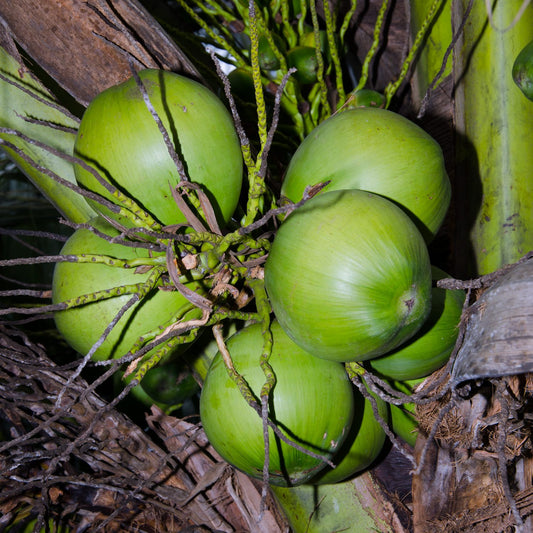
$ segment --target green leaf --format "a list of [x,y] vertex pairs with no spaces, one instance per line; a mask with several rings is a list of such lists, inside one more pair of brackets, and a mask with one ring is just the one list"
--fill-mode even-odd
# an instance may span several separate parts
[[[20,63],[0,46],[0,127],[15,130],[30,138],[44,143],[60,153],[72,156],[78,121],[54,101],[49,91]],[[46,168],[71,183],[76,183],[72,164],[64,159],[30,143],[13,134],[0,132],[0,139],[13,145],[16,149],[0,142],[0,146],[27,177],[57,209],[65,218],[77,223],[86,222],[96,214],[81,195],[59,183],[35,166]],[[31,161],[26,160],[19,150]],[[58,125],[61,129],[50,125]]]

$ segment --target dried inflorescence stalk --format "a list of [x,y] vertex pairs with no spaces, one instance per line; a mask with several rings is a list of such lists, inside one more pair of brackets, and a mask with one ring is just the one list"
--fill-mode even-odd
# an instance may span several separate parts
[[[55,516],[58,508],[63,510],[72,528],[90,522],[93,531],[149,529],[174,532],[195,524],[222,531],[251,530],[250,517],[257,516],[261,491],[248,480],[236,474],[224,464],[225,477],[207,482],[209,471],[221,468],[222,462],[208,446],[202,432],[196,426],[165,415],[155,407],[148,421],[161,444],[156,443],[148,434],[116,409],[116,401],[108,403],[95,392],[95,386],[78,377],[71,379],[73,368],[56,366],[48,357],[42,346],[35,345],[22,333],[11,327],[0,326],[0,418],[2,430],[9,434],[10,440],[0,441],[0,527],[9,524],[23,508],[44,524],[44,517]],[[254,531],[282,531],[284,526],[280,518],[268,512],[263,525]],[[239,499],[231,501],[226,494],[228,482]],[[61,406],[54,412],[55,399],[64,390]]]

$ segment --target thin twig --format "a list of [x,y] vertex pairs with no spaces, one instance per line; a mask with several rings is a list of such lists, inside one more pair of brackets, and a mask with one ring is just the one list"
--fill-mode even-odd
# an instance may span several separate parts
[[0,279],[23,287],[44,290],[51,290],[51,284],[41,283],[29,283],[13,278],[0,274]]
[[[106,233],[99,230],[90,223],[77,223],[63,219],[59,219],[60,223],[75,230],[84,229],[105,240],[112,244],[117,244],[121,246],[137,248],[141,248],[154,251],[165,252],[165,246],[158,242],[139,241],[138,238],[139,237],[138,233],[142,228],[122,228],[121,233],[115,236],[111,236]],[[170,235],[155,233],[147,230],[146,234],[157,238],[159,240],[173,237]],[[129,240],[133,239],[137,238],[137,240]]]
[[62,399],[66,391],[80,374],[87,364],[92,358],[95,353],[105,341],[118,322],[131,307],[139,301],[139,294],[136,293],[125,303],[106,327],[104,331],[83,358],[77,368],[69,377],[63,388],[60,391],[57,397],[55,404],[57,410],[61,404]]
[[283,77],[276,91],[274,104],[272,121],[266,137],[264,145],[261,151],[261,164],[258,175],[264,178],[267,170],[267,162],[268,156],[279,121],[281,106],[281,99],[283,95],[283,92],[290,77],[298,69],[294,68],[290,68],[286,74]]
[[8,229],[0,227],[0,234],[9,236],[14,235],[27,236],[31,237],[35,237],[39,239],[47,239],[54,240],[62,242],[66,242],[68,236],[63,235],[49,232],[37,231],[33,230],[15,229]]
[[269,210],[265,215],[258,220],[246,226],[239,228],[238,233],[241,235],[249,234],[265,225],[270,219],[282,214],[288,215],[296,209],[300,207],[310,199],[315,196],[331,182],[327,181],[315,185],[306,187],[302,199],[296,203],[289,203],[283,206]]
[[437,281],[437,287],[447,289],[481,289],[491,285],[501,277],[518,265],[533,259],[533,251],[530,251],[514,263],[506,265],[503,267],[495,271],[471,280],[459,280],[451,278],[445,278]]
[[453,50],[457,41],[462,34],[475,0],[470,0],[459,26],[452,38],[450,45],[446,49],[439,71],[435,76],[428,87],[421,102],[421,106],[417,116],[418,120],[423,117],[426,111],[430,98],[432,92],[442,76],[445,72],[449,57]]
[[[63,178],[51,170],[39,164],[25,153],[24,151],[12,143],[4,139],[0,139],[0,144],[11,150],[19,156],[36,170],[46,175],[58,183],[88,199],[99,203],[111,211],[118,214],[120,211],[120,207],[101,196],[97,194],[82,188],[75,184]],[[87,167],[86,169],[94,174],[96,172],[84,162],[78,158],[74,158],[36,140],[28,137],[22,133],[16,130],[4,128],[0,128],[0,133],[5,133],[16,136],[24,141],[46,150],[52,154],[65,159],[71,163],[75,162]]]
[[224,91],[230,107],[235,127],[241,146],[249,146],[250,142],[243,127],[231,90],[231,85],[228,77],[222,69],[220,62],[213,51],[211,49],[210,54],[215,66],[217,74],[223,83]]
[[183,164],[178,154],[166,128],[163,124],[154,106],[151,101],[145,86],[135,68],[130,63],[130,69],[137,86],[141,93],[144,102],[148,110],[152,116],[162,136],[169,154],[174,163],[180,177],[180,180],[185,182],[189,180]]
[[17,113],[14,114],[26,123],[33,124],[47,127],[54,130],[69,133],[76,135],[78,130],[78,128],[63,126],[46,120],[23,116]]
[[177,259],[174,253],[173,246],[169,243],[166,252],[166,260],[167,270],[171,280],[179,292],[189,301],[202,310],[210,311],[213,307],[213,302],[194,291],[181,282],[179,278],[180,274],[177,267]]
[[13,289],[11,290],[0,290],[0,297],[10,297],[27,296],[36,298],[49,299],[51,296],[51,290],[41,290],[19,289]]
[[399,444],[399,439],[391,429],[388,423],[383,418],[379,412],[379,408],[375,397],[367,390],[365,382],[358,372],[349,371],[348,373],[352,382],[357,388],[361,394],[370,404],[374,417],[397,450],[408,459],[413,467],[416,467],[416,462],[412,454],[407,451],[404,446]]

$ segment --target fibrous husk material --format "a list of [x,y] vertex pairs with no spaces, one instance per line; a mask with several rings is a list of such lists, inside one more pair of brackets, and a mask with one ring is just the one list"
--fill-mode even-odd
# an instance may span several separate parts
[[531,259],[527,259],[490,276],[488,287],[483,287],[476,300],[463,314],[460,339],[449,377],[436,373],[427,380],[425,387],[432,381],[440,381],[446,392],[434,402],[417,406],[421,432],[414,451],[419,466],[413,478],[413,508],[415,532],[436,531],[448,532],[463,531],[482,532],[531,531],[533,526],[533,374],[528,373],[533,355],[533,343],[529,328],[530,321],[521,319],[530,315],[533,299],[523,298],[531,289],[529,273],[533,267]]

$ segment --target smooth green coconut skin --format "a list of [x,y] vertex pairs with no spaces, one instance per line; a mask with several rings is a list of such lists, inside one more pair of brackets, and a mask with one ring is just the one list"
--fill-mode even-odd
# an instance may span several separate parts
[[442,150],[436,141],[417,125],[400,115],[388,110],[369,107],[346,110],[332,116],[323,122],[306,137],[292,158],[282,185],[281,194],[295,202],[301,200],[307,186],[331,180],[325,190],[348,189],[360,189],[379,194],[397,203],[412,217],[427,241],[431,240],[443,222],[451,197],[451,186],[446,171]]
[[[418,434],[418,423],[416,411],[416,406],[413,402],[400,405],[389,404],[390,414],[390,426],[395,435],[414,448]],[[405,394],[413,394],[414,390],[424,381],[424,377],[419,379],[404,381],[391,381],[390,385]]]
[[[462,310],[465,298],[465,292],[461,290],[447,290],[433,286],[432,291],[432,307],[428,318],[414,337],[392,352],[369,362],[371,368],[386,378],[404,381],[420,378],[427,376],[445,364],[449,358],[457,340]],[[449,276],[437,267],[432,267],[433,280],[438,280]]]
[[305,85],[315,83],[317,80],[317,75],[318,63],[316,55],[316,51],[314,47],[306,46],[296,46],[287,53],[287,62],[289,66],[297,69],[294,75],[295,78],[300,84]]
[[[199,392],[200,388],[197,382],[191,374],[185,374],[182,365],[178,359],[164,364],[159,364],[146,372],[140,383],[132,388],[130,394],[138,402],[148,407],[156,405],[164,412],[168,413],[180,407],[186,399]],[[113,377],[116,394],[120,392],[135,376],[134,372],[124,379],[122,371],[116,371]]]
[[[120,319],[109,335],[93,356],[93,360],[103,360],[124,355],[129,351],[140,336],[169,325],[174,318],[190,308],[191,304],[177,291],[154,290],[145,298],[133,305]],[[54,269],[52,292],[52,300],[54,304],[95,292],[132,284],[144,283],[151,272],[138,273],[135,268],[119,268],[97,263],[59,262]],[[54,317],[57,328],[70,346],[82,355],[86,355],[122,307],[133,295],[125,294],[55,313]],[[147,258],[150,252],[143,248],[135,248],[115,243],[110,243],[87,229],[78,229],[70,237],[61,250],[62,255],[94,254],[129,260]],[[115,236],[119,232],[98,216],[90,222],[94,227],[110,236]],[[192,289],[199,289],[199,284],[192,282],[187,285]],[[165,261],[165,255],[160,253],[161,261]],[[191,313],[199,313],[196,309]]]
[[[83,115],[75,145],[75,154],[89,163],[109,182],[134,199],[159,222],[165,225],[186,223],[185,219],[170,192],[181,180],[159,129],[144,101],[141,91],[131,77],[124,83],[109,88],[94,98]],[[228,222],[237,205],[242,183],[243,163],[239,140],[230,114],[214,93],[195,81],[174,73],[153,69],[147,69],[139,73],[153,106],[165,127],[183,164],[189,180],[201,185],[212,203],[220,225]],[[75,173],[79,184],[111,200],[111,195],[90,172],[76,164]],[[94,202],[90,202],[94,208],[130,226],[123,218]]]
[[[385,431],[376,418],[373,412],[370,400],[363,397],[359,391],[354,388],[354,418],[347,438],[333,459],[336,466],[333,470],[328,466],[318,474],[317,478],[312,483],[319,485],[336,483],[349,478],[369,467],[378,457],[382,450],[386,439]],[[389,411],[388,404],[381,399],[374,395],[379,414],[386,424],[389,419]]]
[[414,448],[418,434],[418,422],[416,418],[416,406],[412,403],[398,405],[390,404],[390,420],[393,431],[395,435]]
[[512,73],[513,80],[523,93],[529,100],[533,101],[533,40],[523,48],[517,56],[513,64]]
[[[276,377],[276,384],[270,395],[270,417],[290,438],[306,448],[330,458],[347,437],[353,417],[354,401],[352,386],[342,365],[314,357],[302,350],[289,339],[277,322],[272,322],[273,347],[269,361]],[[264,448],[262,420],[254,409],[249,406],[234,382],[229,376],[221,355],[217,353],[211,365],[202,389],[200,404],[201,421],[210,442],[218,453],[227,461],[253,477],[261,478],[265,454]],[[270,448],[270,484],[282,486],[295,486],[306,482],[327,465],[323,461],[309,456],[282,441],[269,428]],[[254,324],[239,331],[226,342],[236,370],[243,376],[257,398],[265,381],[265,376],[258,362],[263,349],[263,339],[260,324]]]
[[431,269],[427,248],[423,238],[410,218],[395,204],[377,195],[359,190],[341,190],[321,193],[290,214],[278,230],[265,265],[265,284],[275,315],[286,332],[302,348],[315,356],[340,362],[367,360],[384,354],[398,346],[416,333],[429,315],[431,304]]

